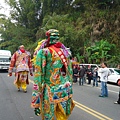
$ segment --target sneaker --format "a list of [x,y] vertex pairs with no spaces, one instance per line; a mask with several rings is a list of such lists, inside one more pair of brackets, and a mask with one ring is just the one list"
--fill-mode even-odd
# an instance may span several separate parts
[[108,95],[103,95],[106,97],[108,97]]
[[99,97],[103,97],[105,96],[99,95]]
[[27,93],[27,90],[25,90],[22,92]]
[[20,88],[18,88],[18,92],[20,92]]
[[117,102],[117,101],[113,103],[115,104],[119,104],[120,104],[120,103]]

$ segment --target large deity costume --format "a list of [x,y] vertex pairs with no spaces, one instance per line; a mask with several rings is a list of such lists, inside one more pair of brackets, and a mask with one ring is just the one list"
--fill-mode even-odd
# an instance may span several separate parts
[[55,120],[67,120],[73,109],[75,105],[72,99],[72,93],[73,95],[72,86],[72,81],[73,83],[72,74],[72,64],[70,60],[70,53],[62,43],[58,42],[59,35],[58,30],[52,29],[51,29],[46,32],[47,39],[40,42],[37,48],[35,53],[36,55],[34,60],[35,70],[34,82],[33,89],[31,106],[34,108],[35,108],[35,114],[37,115],[41,115],[42,119],[43,120],[54,120],[54,118],[56,118]]
[[30,56],[31,58],[30,52],[29,52],[25,50],[23,45],[22,45],[19,47],[20,49],[16,51],[13,55],[11,59],[9,70],[8,73],[9,71],[9,76],[12,76],[12,71],[15,66],[15,78],[14,83],[18,89],[19,92],[21,87],[22,89],[26,94],[27,90],[27,85],[29,84],[28,75],[29,71],[31,76],[33,75],[32,70],[32,64],[31,60]]

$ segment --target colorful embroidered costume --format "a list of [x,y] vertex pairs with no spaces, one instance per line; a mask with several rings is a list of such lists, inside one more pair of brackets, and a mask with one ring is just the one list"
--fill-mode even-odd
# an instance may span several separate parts
[[16,75],[14,83],[17,87],[18,89],[18,91],[20,91],[20,87],[22,88],[24,92],[28,92],[26,91],[27,87],[27,84],[29,84],[28,75],[29,71],[32,76],[32,65],[31,61],[30,54],[28,51],[24,50],[24,46],[22,45],[21,45],[19,50],[14,53],[11,59],[11,61],[9,69],[9,76],[12,76],[12,71],[15,66],[15,77]]
[[31,106],[34,108],[36,113],[38,109],[43,120],[54,120],[54,117],[56,117],[56,119],[55,120],[67,120],[73,109],[75,105],[74,104],[72,98],[73,91],[72,88],[72,64],[70,60],[70,55],[68,51],[64,45],[62,43],[58,42],[59,34],[58,35],[58,30],[53,29],[49,29],[51,30],[47,31],[46,35],[48,39],[43,41],[42,42],[36,50],[38,52],[35,52],[36,56],[34,60],[35,62],[35,73],[33,89],[32,97],[32,101]]

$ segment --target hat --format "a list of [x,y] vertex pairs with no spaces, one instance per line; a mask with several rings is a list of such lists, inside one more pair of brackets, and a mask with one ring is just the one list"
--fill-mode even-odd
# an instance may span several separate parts
[[46,38],[48,39],[48,43],[46,44],[55,44],[59,39],[59,31],[55,29],[51,29],[47,31],[46,34]]
[[20,45],[19,48],[24,47],[24,45]]

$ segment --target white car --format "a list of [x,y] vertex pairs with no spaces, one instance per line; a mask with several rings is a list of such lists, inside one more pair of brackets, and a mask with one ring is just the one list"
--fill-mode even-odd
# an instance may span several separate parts
[[91,66],[92,70],[94,70],[94,68],[99,68],[99,65],[97,64],[82,64],[84,63],[78,65],[81,66],[79,67],[84,66],[87,70],[88,66]]
[[[109,69],[111,73],[108,77],[108,82],[115,83],[117,83],[120,78],[120,69],[116,68],[107,68]],[[98,69],[98,81],[100,81],[100,80],[101,72],[100,74]]]

